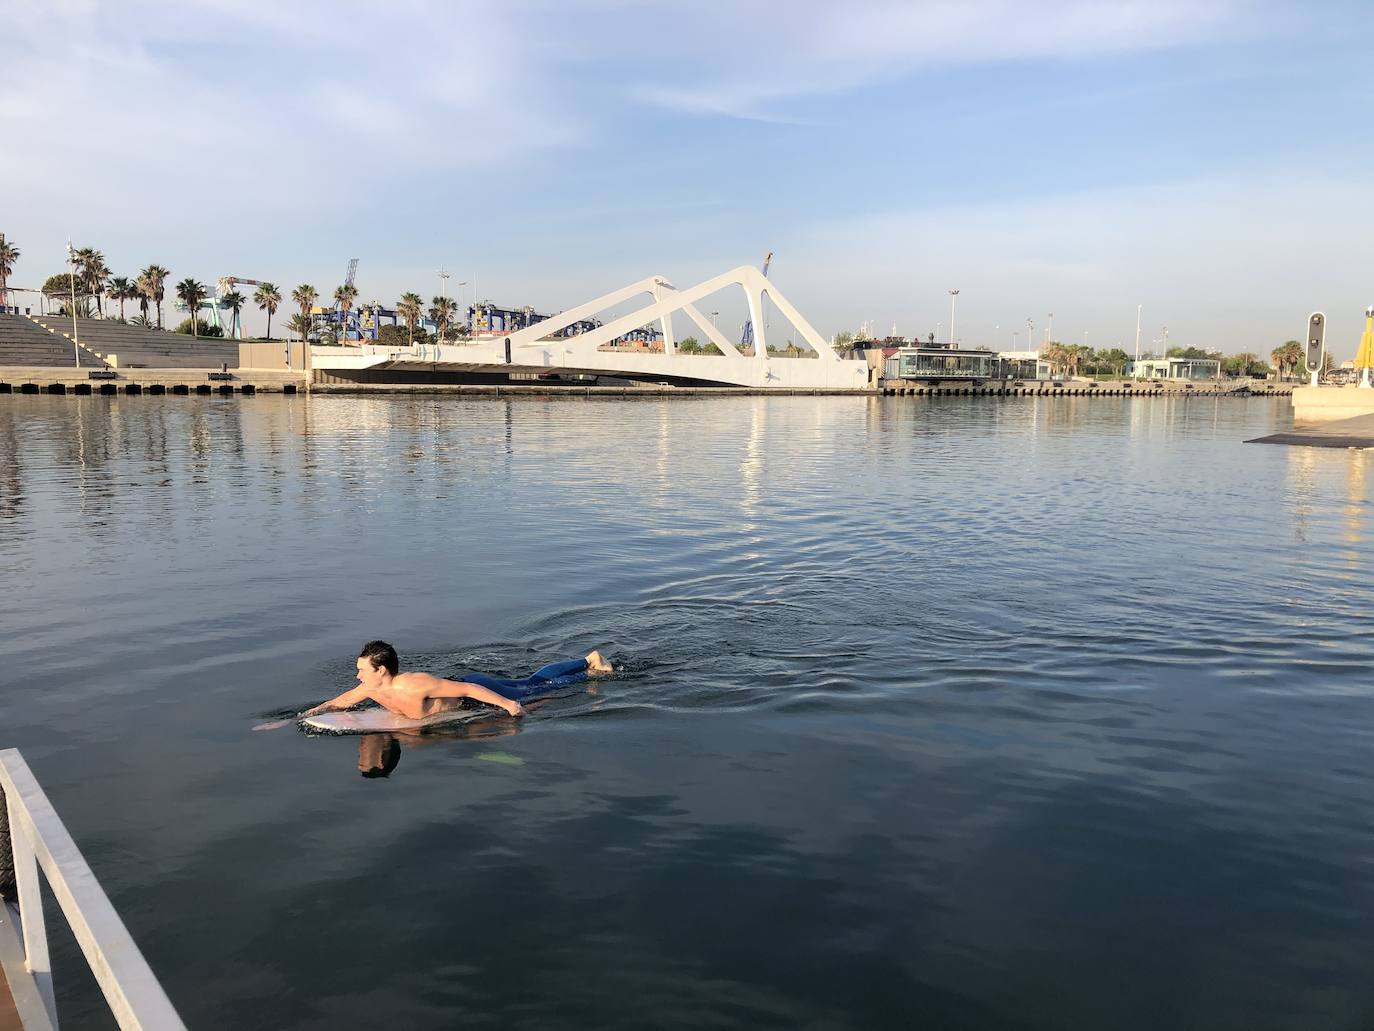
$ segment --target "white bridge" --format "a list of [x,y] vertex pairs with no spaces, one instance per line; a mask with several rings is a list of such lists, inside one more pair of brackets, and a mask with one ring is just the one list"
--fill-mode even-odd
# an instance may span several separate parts
[[[653,382],[729,385],[759,388],[857,390],[869,385],[869,365],[863,361],[842,359],[756,267],[742,266],[681,291],[661,276],[650,276],[517,332],[463,343],[396,348],[376,345],[311,347],[311,364],[315,370],[343,375],[384,370],[398,372],[506,373],[524,377],[554,373],[615,376]],[[718,291],[737,286],[744,291],[755,336],[752,355],[726,339],[695,304]],[[768,351],[763,304],[764,294],[793,325],[801,339],[794,342],[812,352],[795,358]],[[672,315],[684,315],[720,350],[720,355],[681,354],[674,336]],[[601,350],[626,334],[657,322],[663,336],[662,352]],[[583,333],[561,337],[554,334],[644,294],[647,304]]]

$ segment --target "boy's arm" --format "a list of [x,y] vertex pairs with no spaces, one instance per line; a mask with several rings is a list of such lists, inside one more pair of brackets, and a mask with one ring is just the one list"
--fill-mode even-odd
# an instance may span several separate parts
[[365,700],[369,697],[363,688],[359,687],[345,692],[302,713],[301,717],[309,717],[323,712],[347,709]]
[[524,707],[519,703],[479,685],[465,682],[458,682],[435,678],[434,683],[426,685],[425,693],[429,697],[470,698],[502,709],[512,716],[522,716],[525,712]]

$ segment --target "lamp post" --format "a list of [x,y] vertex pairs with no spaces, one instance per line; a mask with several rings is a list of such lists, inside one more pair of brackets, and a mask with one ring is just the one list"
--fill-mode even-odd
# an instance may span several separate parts
[[1052,329],[1052,321],[1055,313],[1051,312],[1048,315],[1048,319],[1046,337],[1046,344],[1054,344]]
[[957,347],[957,338],[955,332],[955,302],[960,290],[958,289],[948,289],[951,299],[951,331],[950,335],[951,347]]
[[[73,327],[73,336],[75,367],[80,369],[79,334],[76,311],[75,288],[75,263],[74,250],[70,239],[67,243],[67,252],[69,267],[69,281]],[[195,318],[195,313],[191,316]]]
[[1135,348],[1135,361],[1139,363],[1140,357],[1140,344],[1141,322],[1141,317],[1143,305],[1138,304],[1137,317]]

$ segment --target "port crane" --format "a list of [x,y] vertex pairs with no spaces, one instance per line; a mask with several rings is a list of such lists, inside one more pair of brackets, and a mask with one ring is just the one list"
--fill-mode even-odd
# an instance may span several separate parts
[[[224,307],[224,298],[230,293],[236,290],[238,284],[257,286],[263,281],[230,275],[220,278],[217,282],[217,298],[211,309],[216,325],[220,325],[219,313]],[[232,314],[230,336],[236,340],[241,339],[241,323],[239,311],[235,310]]]

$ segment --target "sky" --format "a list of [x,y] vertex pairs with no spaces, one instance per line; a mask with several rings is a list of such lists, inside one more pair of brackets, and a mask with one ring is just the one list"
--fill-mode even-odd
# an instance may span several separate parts
[[[715,2],[347,2],[0,0],[0,231],[22,251],[11,285],[36,286],[63,267],[66,242],[100,248],[117,276],[155,262],[210,284],[228,274],[332,292],[357,256],[360,299],[391,303],[405,290],[437,295],[443,266],[451,294],[556,312],[655,273],[682,288],[772,252],[771,281],[824,335],[857,330],[949,338],[951,289],[958,289],[954,334],[963,345],[1011,349],[1052,334],[1060,341],[1134,350],[1139,305],[1142,351],[1168,344],[1262,354],[1303,333],[1309,311],[1327,311],[1329,348],[1338,359],[1353,357],[1374,292],[1374,94],[1366,4],[1041,0]],[[739,297],[719,297],[722,326],[743,317]]]

